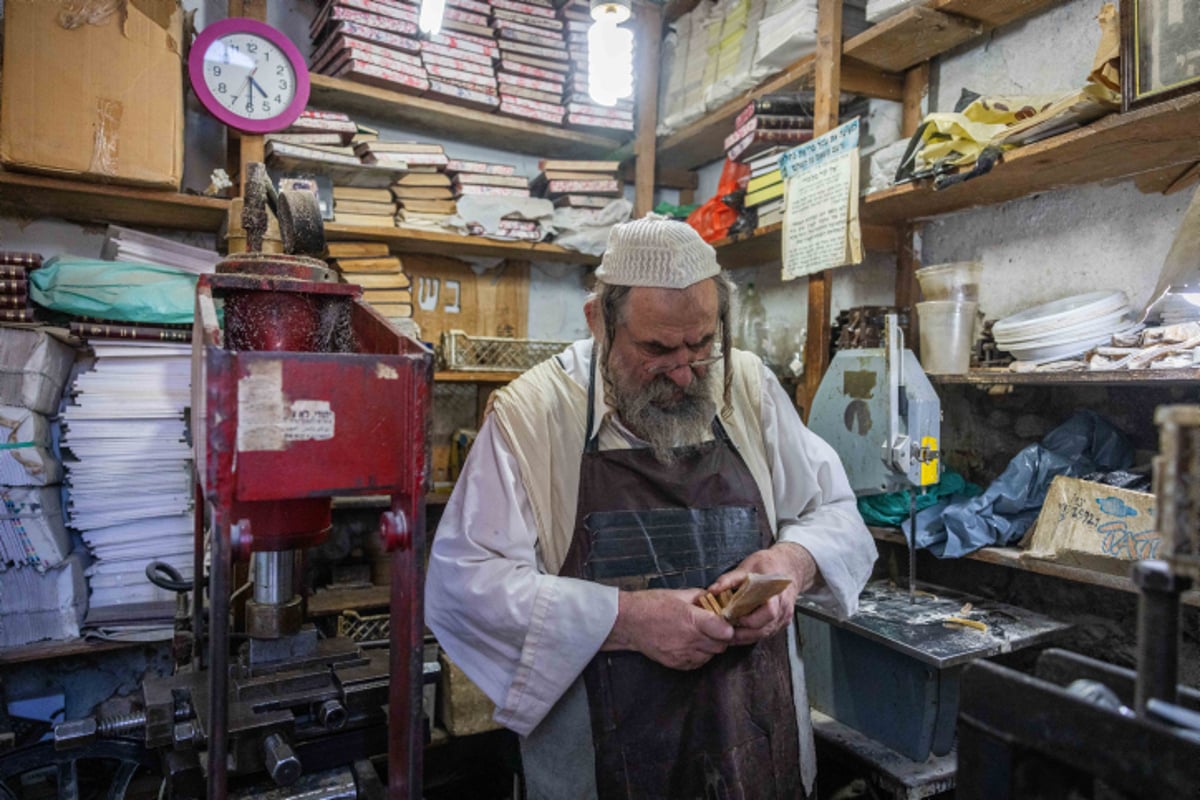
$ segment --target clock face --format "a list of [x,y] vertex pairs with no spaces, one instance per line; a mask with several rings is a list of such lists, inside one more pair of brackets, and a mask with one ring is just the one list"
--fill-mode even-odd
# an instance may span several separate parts
[[213,98],[231,113],[248,120],[266,120],[277,116],[289,107],[296,95],[297,87],[296,71],[281,48],[272,41],[251,33],[232,33],[216,39],[206,49],[203,60],[203,79]]
[[242,17],[233,17],[213,23],[198,35],[192,45],[188,60],[189,77],[196,96],[208,111],[229,126],[246,133],[261,134],[282,130],[292,123],[304,109],[309,99],[310,83],[304,59],[295,46],[283,33],[264,23]]

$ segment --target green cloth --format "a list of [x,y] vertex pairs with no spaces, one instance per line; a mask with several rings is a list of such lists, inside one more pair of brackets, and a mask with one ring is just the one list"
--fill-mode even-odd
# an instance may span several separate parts
[[30,296],[39,305],[68,314],[105,320],[153,324],[191,324],[193,320],[196,288],[198,276],[174,267],[82,258],[73,256],[55,256],[38,269],[29,272]]
[[[899,492],[861,497],[857,501],[858,510],[867,524],[871,526],[896,527],[909,518],[911,489]],[[917,496],[916,509],[920,511],[930,507],[953,495],[973,497],[982,493],[983,489],[979,485],[967,482],[961,475],[952,469],[946,468],[939,482]]]
[[680,205],[675,205],[662,201],[654,207],[653,212],[676,219],[685,220],[695,209],[699,207],[699,204]]

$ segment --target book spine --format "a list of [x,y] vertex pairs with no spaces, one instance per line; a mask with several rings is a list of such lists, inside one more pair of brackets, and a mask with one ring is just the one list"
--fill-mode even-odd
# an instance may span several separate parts
[[298,145],[270,141],[266,143],[266,156],[289,157],[309,161],[352,166],[361,166],[362,161],[356,157],[336,154]]
[[492,67],[460,59],[454,59],[430,53],[423,53],[424,64],[431,69],[435,67],[454,69],[490,78],[494,81],[495,73]]
[[187,343],[192,341],[192,330],[174,329],[128,324],[102,324],[75,322],[69,322],[70,333],[84,339],[94,338],[123,339]]
[[511,23],[530,28],[535,28],[546,30],[561,31],[564,25],[561,20],[542,17],[535,17],[520,15],[513,12],[492,8],[491,12],[494,25],[499,28],[499,22]]
[[618,181],[614,180],[583,181],[573,180],[562,180],[560,181],[548,181],[547,186],[547,193],[556,194],[579,193],[614,193],[619,191],[621,187]]
[[488,18],[486,14],[478,14],[447,6],[444,10],[443,14],[445,19],[469,24],[478,26],[487,27],[489,23]]
[[632,123],[633,119],[633,112],[615,108],[611,109],[586,103],[568,102],[566,106],[567,113],[580,114],[590,117],[603,118],[617,120],[623,120]]
[[524,177],[516,176],[502,176],[472,173],[461,173],[454,176],[453,181],[454,185],[470,184],[485,185],[508,186],[519,188],[528,188],[528,181]]
[[347,8],[335,7],[329,11],[330,20],[350,22],[389,32],[397,35],[414,37],[418,35],[418,28],[416,23]]
[[363,76],[377,80],[389,85],[419,92],[428,90],[430,85],[428,81],[420,77],[388,70],[372,64],[352,60],[346,62],[334,73],[334,77],[355,76]]
[[378,2],[374,0],[337,0],[337,5],[383,16],[403,20],[414,24],[418,23],[418,14],[403,5]]
[[421,78],[427,78],[426,70],[420,59],[414,59],[415,63],[408,61],[401,61],[388,57],[366,52],[352,48],[345,51],[343,59],[339,59],[338,64],[348,61],[353,61],[370,64],[388,70]]
[[28,280],[25,276],[24,268],[7,265],[13,267],[19,271],[10,276],[4,275],[2,267],[0,270],[0,288],[0,293],[5,294],[13,294],[26,295],[28,291]]
[[512,41],[502,40],[500,49],[502,53],[506,51],[525,54],[547,59],[559,61],[564,61],[568,58],[565,50],[546,48]]
[[422,46],[422,54],[425,58],[431,55],[446,59],[466,62],[492,69],[492,57],[486,54],[463,50],[458,52],[453,48],[426,42]]
[[495,95],[469,89],[438,80],[430,80],[428,90],[451,98],[473,103],[491,108],[495,108],[500,102]]
[[2,293],[0,296],[0,308],[23,308],[30,307],[29,300],[27,294],[7,293]]
[[517,196],[526,197],[530,195],[528,189],[520,189],[512,187],[474,185],[462,185],[457,188],[457,194],[462,195],[486,195]]
[[509,0],[492,0],[491,5],[495,8],[530,16],[538,16],[553,19],[557,18],[556,12],[552,9],[541,6]]
[[352,57],[361,60],[366,60],[363,55],[368,55],[394,62],[407,64],[417,67],[422,66],[422,58],[418,55],[403,52],[371,42],[339,37],[339,41],[345,42],[343,49],[352,54]]
[[751,101],[736,117],[734,125],[735,129],[739,129],[755,114],[756,110],[754,101]]
[[24,266],[19,264],[5,263],[0,263],[0,280],[20,280],[23,285],[25,283],[27,270],[33,268]]
[[510,73],[522,75],[541,80],[554,82],[561,92],[564,77],[561,73],[557,73],[547,70],[513,61],[501,59],[499,68]]
[[454,81],[477,88],[480,91],[495,91],[496,85],[494,77],[466,71],[453,67],[447,67],[431,64],[427,66],[428,75],[445,80]]
[[526,31],[509,26],[498,29],[500,39],[507,39],[533,45],[554,48],[563,47],[563,40]]
[[494,58],[499,54],[498,49],[493,41],[485,40],[475,36],[460,34],[453,35],[442,33],[429,37],[429,42],[453,50],[462,50]]
[[299,115],[298,119],[313,120],[325,120],[330,121],[351,122],[350,118],[347,114],[340,112],[332,112],[306,109]]
[[446,166],[446,171],[453,173],[470,173],[503,176],[512,176],[515,172],[515,166],[509,165],[451,159]]
[[[502,85],[507,84],[552,94],[557,94],[561,95],[562,88],[560,83],[540,80],[511,74],[504,72],[498,72],[497,77]],[[558,106],[558,110],[562,110],[562,106]]]
[[21,308],[17,309],[11,308],[0,308],[0,321],[5,322],[31,322],[35,321],[34,309],[30,308]]
[[755,113],[767,115],[805,115],[812,103],[806,103],[798,99],[789,97],[774,97],[767,95],[753,101]]
[[375,163],[384,165],[395,164],[393,165],[405,164],[412,166],[445,166],[447,159],[445,155],[434,153],[389,153],[385,152],[377,153],[370,150],[365,157],[369,163]]
[[340,33],[356,38],[410,53],[419,52],[421,48],[420,40],[406,36],[398,35],[356,23],[343,21],[338,23],[337,29]]
[[482,15],[486,15],[490,13],[490,7],[487,3],[479,2],[476,0],[447,0],[447,5]]
[[510,96],[505,98],[512,106],[524,108],[536,112],[561,116],[565,113],[565,108],[560,104],[556,104],[542,103],[535,101]]
[[291,133],[326,133],[331,132],[352,134],[358,131],[354,122],[313,118],[299,118],[284,132]]
[[584,115],[575,114],[568,116],[567,120],[568,124],[589,127],[622,130],[633,130],[633,124],[632,120],[608,119]]

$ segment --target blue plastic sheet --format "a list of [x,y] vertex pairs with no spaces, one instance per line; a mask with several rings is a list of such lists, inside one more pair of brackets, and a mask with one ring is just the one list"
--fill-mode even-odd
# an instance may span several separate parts
[[30,295],[35,302],[50,309],[68,314],[115,321],[167,324],[189,324],[193,322],[196,285],[198,276],[173,267],[81,258],[73,256],[55,256],[47,261],[42,267],[29,273]]
[[[1006,546],[1016,544],[1037,518],[1052,480],[1056,476],[1081,477],[1090,473],[1129,468],[1133,463],[1134,447],[1123,433],[1102,417],[1092,411],[1080,411],[1046,436],[1041,443],[1024,448],[1010,462],[1005,470],[982,494],[974,498],[956,497],[918,512],[915,547],[927,549],[939,558],[961,557],[985,546]],[[902,526],[908,538],[912,534],[906,521]]]

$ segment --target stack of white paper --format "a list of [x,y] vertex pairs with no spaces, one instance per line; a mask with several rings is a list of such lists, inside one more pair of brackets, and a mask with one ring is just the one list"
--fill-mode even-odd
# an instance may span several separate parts
[[91,589],[88,626],[94,614],[108,628],[118,625],[126,608],[130,623],[145,624],[145,603],[157,603],[169,623],[173,594],[151,584],[144,572],[150,561],[168,562],[189,580],[193,571],[192,454],[186,441],[184,413],[190,402],[190,344],[95,339],[89,341],[96,356],[94,368],[77,376],[65,413],[63,443],[70,496],[69,524],[80,531],[96,561],[87,571]]
[[[34,488],[0,487],[0,573],[15,567],[27,566],[42,572],[61,563],[71,551],[71,541],[63,520],[60,486]],[[6,575],[0,582],[9,579]]]
[[78,638],[86,604],[87,590],[84,573],[88,557],[80,550],[76,550],[56,567],[42,572],[27,566],[5,572],[0,584],[0,648],[17,646],[46,639]]
[[109,225],[106,234],[106,239],[101,252],[101,257],[106,260],[170,266],[198,274],[214,272],[216,264],[223,258],[217,252],[119,226]]

